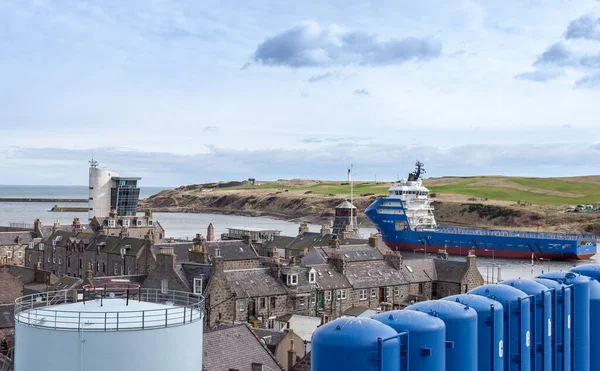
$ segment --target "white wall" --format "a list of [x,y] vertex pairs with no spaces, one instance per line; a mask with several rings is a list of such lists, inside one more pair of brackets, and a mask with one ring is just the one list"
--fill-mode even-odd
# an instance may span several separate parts
[[96,168],[89,168],[89,187],[94,189],[89,189],[89,197],[93,199],[89,201],[89,208],[94,209],[88,211],[88,216],[90,221],[94,216],[101,217],[106,217],[110,214],[111,198],[112,177],[118,177],[117,173],[102,169]]
[[203,337],[203,319],[184,325],[151,330],[78,332],[69,330],[52,330],[32,327],[16,322],[15,371],[83,371],[139,371],[202,371]]

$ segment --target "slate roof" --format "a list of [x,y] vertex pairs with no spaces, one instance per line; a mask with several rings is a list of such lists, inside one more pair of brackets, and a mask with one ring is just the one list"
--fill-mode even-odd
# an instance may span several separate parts
[[12,328],[15,326],[14,317],[14,304],[10,304],[6,305],[0,305],[0,329],[5,328]]
[[346,200],[344,201],[335,207],[335,209],[356,209],[356,208],[353,204]]
[[340,273],[334,268],[327,264],[313,265],[311,268],[315,269],[316,273],[316,285],[319,289],[328,290],[342,288],[350,288],[351,286],[350,282]]
[[409,282],[403,272],[392,267],[386,262],[382,260],[377,261],[346,263],[346,277],[353,287],[358,289],[365,288],[392,286],[406,284]]
[[378,313],[377,311],[371,309],[366,307],[352,306],[344,311],[343,314],[344,316],[361,317],[368,317],[370,318]]
[[[286,246],[286,250],[289,249],[299,251],[304,251],[304,249],[309,249],[316,246],[329,246],[330,240],[336,235],[332,234],[321,235],[323,234],[316,232],[303,232],[298,235],[293,241]],[[340,245],[355,245],[366,244],[369,240],[361,239],[357,239],[350,238],[346,239],[340,239]]]
[[375,248],[368,245],[348,245],[346,246],[341,246],[338,248],[332,248],[328,246],[319,247],[315,247],[315,249],[324,259],[328,259],[331,254],[334,252],[344,253],[346,262],[363,261],[382,260],[383,256],[379,250]]
[[[438,279],[437,273],[432,259],[414,259],[409,261],[405,260],[403,261],[402,270],[405,275],[410,282],[425,282]],[[409,271],[408,267],[412,268]]]
[[98,247],[100,247],[100,251],[109,254],[121,254],[120,248],[128,245],[132,248],[126,249],[126,255],[131,256],[136,256],[145,245],[147,240],[140,238],[129,237],[111,236],[101,235],[94,238],[87,247],[87,250],[91,250],[93,251]]
[[49,291],[55,291],[66,290],[74,288],[77,288],[84,283],[83,279],[78,278],[65,275],[63,275],[56,283],[49,288]]
[[205,333],[203,337],[203,366],[206,371],[227,371],[231,369],[246,370],[250,371],[252,362],[263,364],[267,370],[282,370],[266,347],[262,345],[260,341],[246,325],[237,325],[237,326],[226,328],[211,332]]
[[437,278],[439,281],[448,282],[460,283],[466,273],[467,267],[466,262],[458,261],[454,261],[439,259],[434,259],[435,268],[437,273]]
[[22,244],[27,244],[32,241],[35,236],[34,232],[20,231],[17,232],[0,232],[0,246],[5,245],[12,245],[17,244],[17,240]]
[[174,252],[176,258],[176,262],[179,263],[187,262],[189,257],[189,252],[193,246],[193,242],[170,242],[168,243],[155,243],[152,247],[152,251],[156,254],[159,252],[160,248],[172,248]]
[[286,248],[291,242],[295,240],[296,237],[288,236],[284,236],[278,235],[280,236],[274,236],[272,240],[266,241],[263,242],[263,246],[266,248],[270,248],[274,247],[279,248]]
[[228,240],[224,241],[207,241],[205,244],[207,251],[212,258],[216,256],[215,252],[218,247],[220,250],[220,256],[226,261],[235,260],[258,259],[258,256],[251,244],[247,244],[240,240]]
[[258,268],[254,269],[232,270],[223,271],[229,286],[238,298],[270,296],[275,295],[286,295],[287,293],[286,289],[280,281],[273,277],[269,268]]
[[258,328],[252,328],[252,330],[256,336],[264,341],[265,344],[274,354],[276,346],[283,340],[287,333],[283,331],[278,331],[274,329]]
[[[66,225],[60,225],[56,227],[52,225],[42,225],[40,228],[44,239],[52,235],[56,231],[61,231],[71,233],[74,231],[74,227],[71,223]],[[82,231],[91,233],[93,231],[89,224],[81,224],[80,226]]]
[[193,287],[194,278],[203,278],[203,291],[205,290],[211,277],[212,277],[213,269],[212,265],[208,265],[193,263],[184,263],[177,267],[180,273],[180,274],[187,282],[190,288],[194,288]]

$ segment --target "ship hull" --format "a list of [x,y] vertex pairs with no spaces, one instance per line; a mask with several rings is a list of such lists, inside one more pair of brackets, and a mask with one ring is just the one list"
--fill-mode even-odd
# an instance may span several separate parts
[[381,233],[383,240],[392,250],[417,253],[435,253],[444,248],[449,255],[467,255],[470,250],[474,250],[477,256],[486,256],[500,258],[527,259],[540,259],[563,260],[587,260],[596,254],[597,236],[589,234],[570,234],[505,230],[495,230],[478,228],[444,227],[413,229],[408,221],[402,202],[397,199],[379,198],[365,210],[365,214]]

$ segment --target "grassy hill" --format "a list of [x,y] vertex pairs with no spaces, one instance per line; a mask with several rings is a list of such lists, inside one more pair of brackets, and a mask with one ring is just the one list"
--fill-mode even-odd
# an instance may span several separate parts
[[[526,202],[536,205],[572,205],[591,203],[600,203],[600,177],[596,176],[567,178],[535,178],[491,176],[487,177],[449,177],[424,180],[424,185],[440,196],[457,195],[476,198],[516,203],[517,201]],[[346,182],[295,180],[281,180],[276,182],[268,182],[256,185],[248,185],[226,188],[228,190],[271,190],[283,192],[290,191],[296,191],[308,192],[313,194],[342,196],[350,194],[350,185]],[[382,195],[387,193],[390,183],[376,182],[354,182],[354,195],[369,194]],[[456,201],[465,201],[458,198]]]

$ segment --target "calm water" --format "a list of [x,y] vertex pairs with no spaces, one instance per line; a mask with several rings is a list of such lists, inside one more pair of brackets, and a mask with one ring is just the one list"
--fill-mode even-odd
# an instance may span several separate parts
[[[282,235],[295,236],[298,231],[298,223],[258,217],[250,217],[227,215],[179,213],[154,213],[154,218],[159,221],[166,231],[166,236],[178,238],[193,238],[196,233],[206,234],[206,230],[209,223],[213,223],[216,235],[226,232],[228,227],[250,227],[269,228],[281,230]],[[71,224],[74,217],[79,217],[82,221],[87,219],[87,213],[58,213],[48,212],[55,203],[0,203],[0,225],[6,226],[11,222],[32,224],[37,217],[45,224],[51,224],[58,220],[62,224]],[[87,186],[0,186],[0,197],[62,198],[87,198]],[[479,257],[478,266],[484,278],[491,278],[491,268],[493,264],[501,267],[501,279],[520,278],[532,278],[532,265],[530,260],[495,259]],[[538,275],[542,272],[562,270],[568,270],[575,264],[581,264],[587,262],[560,262],[534,261],[533,268],[533,276]],[[141,189],[141,197],[146,198],[164,188],[147,187]],[[58,206],[87,207],[87,204],[71,203],[58,203]],[[363,228],[360,233],[366,238],[375,229]],[[316,232],[320,230],[320,225],[309,225],[309,230]],[[424,256],[417,254],[405,253],[407,259]],[[599,259],[597,254],[589,262],[598,263]],[[495,270],[494,278],[498,277]],[[450,259],[462,259],[452,257]]]

